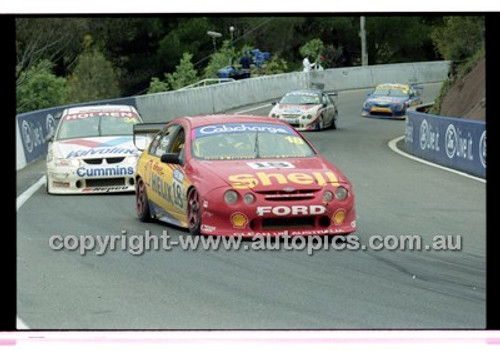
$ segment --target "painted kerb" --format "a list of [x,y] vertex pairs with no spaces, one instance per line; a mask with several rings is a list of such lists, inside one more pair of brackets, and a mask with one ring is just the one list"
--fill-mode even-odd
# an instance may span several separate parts
[[433,162],[480,177],[486,178],[486,123],[483,121],[479,121],[433,115],[414,111],[408,111],[407,118],[405,124],[405,144],[408,152],[414,155]]

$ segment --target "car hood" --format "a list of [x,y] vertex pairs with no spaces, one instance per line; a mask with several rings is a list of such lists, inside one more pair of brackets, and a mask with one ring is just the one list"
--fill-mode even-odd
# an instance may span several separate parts
[[277,104],[275,108],[275,113],[286,114],[299,114],[304,113],[307,111],[311,111],[319,108],[322,106],[319,104],[312,104],[314,105],[308,104],[304,105],[288,104]]
[[350,183],[341,171],[322,157],[319,156],[310,158],[274,159],[256,160],[200,161],[200,168],[208,171],[227,184],[237,189],[245,189],[250,188],[255,191],[268,191],[288,189],[289,191],[306,189],[310,190],[322,188],[327,183]]
[[52,142],[52,148],[55,157],[64,158],[97,158],[123,156],[138,155],[140,151],[135,148],[132,136],[114,136],[110,137],[102,137],[82,138],[70,139]]
[[385,97],[369,97],[366,101],[370,103],[381,104],[388,104],[386,105],[393,104],[399,104],[404,102],[408,100],[408,98],[404,97],[394,97],[386,96],[388,97],[383,96]]

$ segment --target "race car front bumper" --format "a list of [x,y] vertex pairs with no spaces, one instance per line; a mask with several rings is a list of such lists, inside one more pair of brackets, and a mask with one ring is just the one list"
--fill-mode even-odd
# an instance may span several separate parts
[[255,237],[260,236],[270,236],[274,237],[287,236],[334,235],[346,235],[356,231],[356,215],[353,195],[343,201],[334,200],[328,203],[322,201],[321,192],[312,198],[297,200],[264,200],[260,194],[256,194],[256,201],[249,205],[242,203],[231,205],[212,200],[218,198],[222,195],[212,191],[209,197],[202,200],[202,218],[201,233],[208,235]]
[[[75,194],[98,193],[125,192],[132,192],[135,190],[134,167],[117,167],[113,168],[109,167],[108,169],[114,169],[114,172],[106,171],[106,168],[90,168],[90,171],[84,170],[80,167],[76,168],[72,167],[53,167],[47,166],[47,189],[50,194]],[[104,170],[99,172],[96,170]]]

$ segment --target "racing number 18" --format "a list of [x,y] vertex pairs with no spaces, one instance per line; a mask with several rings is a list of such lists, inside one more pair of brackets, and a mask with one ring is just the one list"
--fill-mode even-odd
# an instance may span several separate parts
[[288,136],[284,138],[286,139],[286,140],[291,143],[298,144],[303,144],[304,142],[300,137]]

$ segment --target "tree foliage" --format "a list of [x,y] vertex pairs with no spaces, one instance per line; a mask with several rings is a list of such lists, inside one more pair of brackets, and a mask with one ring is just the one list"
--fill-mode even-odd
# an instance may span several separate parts
[[311,60],[315,62],[319,62],[320,56],[324,53],[325,49],[324,44],[322,40],[318,38],[316,38],[307,42],[307,43],[300,47],[299,51],[300,53],[303,57],[307,57]]
[[431,37],[438,51],[445,60],[461,61],[473,55],[476,51],[480,49],[483,44],[484,26],[484,17],[470,16],[451,16],[444,18],[444,25],[435,28],[431,33]]
[[183,55],[179,63],[176,67],[176,70],[172,73],[166,73],[163,81],[156,77],[153,77],[151,81],[148,89],[148,93],[155,93],[162,92],[170,90],[176,90],[186,86],[190,84],[195,83],[199,80],[198,75],[191,60],[192,60],[193,55],[187,52],[183,54]]
[[20,78],[23,83],[16,86],[16,93],[17,113],[25,112],[60,105],[64,103],[65,95],[66,79],[62,77],[57,77],[52,70],[54,65],[49,60],[42,60],[36,65],[20,73]]
[[224,40],[222,47],[218,51],[213,53],[210,57],[210,59],[204,71],[204,78],[217,78],[217,71],[220,69],[231,65],[237,61],[237,56],[234,51],[229,40]]
[[120,90],[118,82],[118,75],[111,62],[107,60],[103,53],[97,48],[87,44],[88,47],[85,50],[78,58],[75,68],[68,79],[67,95],[68,103],[72,103],[92,101],[103,99],[115,98],[120,96]]

